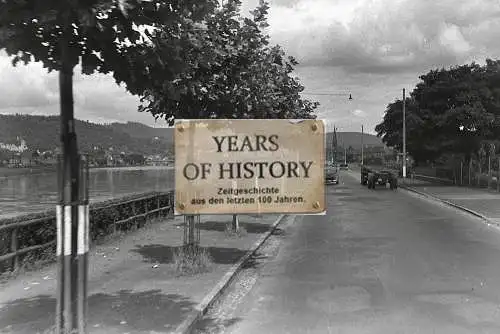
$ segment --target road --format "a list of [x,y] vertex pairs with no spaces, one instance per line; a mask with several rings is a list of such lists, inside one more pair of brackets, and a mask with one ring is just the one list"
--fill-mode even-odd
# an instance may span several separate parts
[[342,172],[340,185],[328,186],[328,213],[324,216],[298,216],[295,223],[288,227],[276,256],[261,267],[253,285],[230,314],[233,321],[225,328],[227,333],[249,334],[254,333],[427,333],[500,333],[500,232],[475,218],[400,190],[378,189],[374,191],[360,185],[357,173]]

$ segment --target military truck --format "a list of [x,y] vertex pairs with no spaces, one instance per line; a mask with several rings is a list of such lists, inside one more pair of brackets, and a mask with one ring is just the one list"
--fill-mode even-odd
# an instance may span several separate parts
[[395,190],[398,186],[398,180],[396,175],[392,171],[384,169],[380,169],[375,167],[361,166],[361,185],[367,185],[369,189],[375,189],[375,185],[381,185],[385,186],[390,185],[390,189]]

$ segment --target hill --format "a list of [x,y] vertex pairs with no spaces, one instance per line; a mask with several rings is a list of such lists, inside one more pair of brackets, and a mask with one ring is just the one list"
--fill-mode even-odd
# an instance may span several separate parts
[[[139,123],[114,123],[107,125],[103,125],[77,120],[75,125],[79,147],[82,152],[87,152],[96,147],[101,147],[107,149],[112,146],[114,150],[130,153],[160,154],[166,151],[173,151],[172,129],[155,129]],[[60,116],[5,115],[0,115],[0,142],[6,144],[18,144],[17,138],[19,137],[25,140],[29,150],[53,150],[60,146]]]
[[138,122],[129,122],[127,123],[111,123],[110,126],[112,128],[116,131],[122,132],[127,134],[134,138],[150,139],[156,137],[161,138],[169,142],[169,143],[173,143],[173,128],[153,128]]
[[[88,152],[96,146],[106,148],[112,147],[118,151],[124,151],[128,153],[155,154],[160,154],[166,151],[173,152],[173,128],[153,128],[138,122],[114,123],[103,125],[77,120],[76,128],[79,147],[82,152]],[[17,144],[17,137],[23,138],[30,150],[53,150],[60,145],[59,131],[60,127],[59,116],[6,115],[0,115],[0,143],[9,144]],[[361,132],[337,132],[338,146],[351,146],[355,149],[361,149]],[[364,147],[384,147],[382,140],[374,135],[364,133]],[[331,143],[333,133],[327,133],[327,144]]]
[[[362,132],[337,132],[337,141],[339,146],[348,148],[350,146],[356,150],[361,149],[361,140]],[[371,134],[363,133],[363,143],[365,147],[385,147],[386,145],[382,142],[381,138]],[[333,137],[333,132],[329,132],[326,137],[327,145],[331,145]]]

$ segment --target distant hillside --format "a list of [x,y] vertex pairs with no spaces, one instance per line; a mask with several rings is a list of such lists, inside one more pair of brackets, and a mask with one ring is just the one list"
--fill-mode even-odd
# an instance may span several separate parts
[[150,139],[156,137],[163,138],[169,142],[173,142],[173,128],[153,128],[137,122],[129,122],[127,123],[113,123],[110,125],[114,130],[126,133],[132,137],[137,138]]
[[[77,120],[75,124],[79,148],[84,152],[91,150],[96,146],[107,149],[111,147],[118,151],[123,151],[131,153],[154,154],[163,153],[168,150],[173,151],[172,143],[173,143],[172,133],[170,129],[155,129],[139,123],[115,123],[108,125],[102,125]],[[18,136],[25,140],[29,149],[52,150],[60,146],[60,123],[59,116],[4,115],[0,115],[0,142],[7,144],[15,144]]]
[[[173,152],[173,128],[153,128],[137,122],[119,123],[114,123],[107,125],[102,125],[89,122],[77,121],[76,126],[79,148],[84,152],[91,150],[96,146],[107,149],[112,146],[115,150],[131,153],[154,154],[163,153],[167,151]],[[9,144],[18,144],[17,137],[24,139],[30,150],[37,149],[42,151],[54,149],[60,145],[59,131],[60,127],[59,116],[4,115],[0,115],[0,143]],[[338,146],[351,146],[355,149],[361,149],[361,132],[337,132]],[[384,147],[382,140],[374,135],[364,133],[364,144],[368,147],[378,146]],[[327,143],[331,143],[333,133],[327,133]]]
[[[361,140],[362,132],[337,132],[337,141],[339,146],[348,148],[350,146],[355,149],[361,149]],[[363,135],[363,144],[367,147],[385,147],[385,145],[380,138],[374,135],[365,133]],[[326,140],[328,145],[331,143],[333,138],[333,132],[328,132]]]

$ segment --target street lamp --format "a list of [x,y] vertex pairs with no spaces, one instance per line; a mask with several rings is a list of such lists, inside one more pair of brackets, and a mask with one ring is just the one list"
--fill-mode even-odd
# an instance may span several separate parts
[[[351,93],[320,93],[306,92],[302,92],[300,93],[304,95],[323,96],[348,96],[348,100],[353,100],[352,95]],[[334,153],[334,158],[333,156],[334,162],[336,162],[337,152],[337,144],[335,138],[336,134],[335,127],[334,130],[334,136],[332,145],[335,152]]]
[[353,100],[352,95],[351,93],[310,93],[304,92],[300,94],[306,95],[310,95],[325,96],[349,96],[348,100]]
[[363,167],[364,163],[364,144],[363,140],[364,134],[364,127],[365,126],[361,125],[361,164]]

